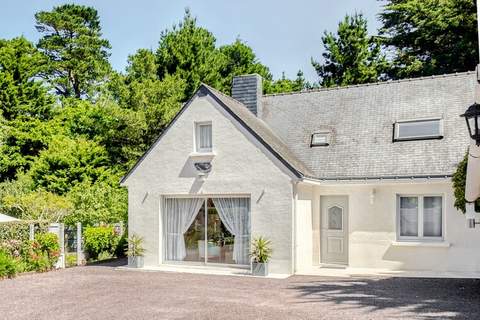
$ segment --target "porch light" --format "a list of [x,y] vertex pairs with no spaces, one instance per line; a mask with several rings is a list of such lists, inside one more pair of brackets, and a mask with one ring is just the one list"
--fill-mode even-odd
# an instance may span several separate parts
[[480,146],[480,133],[479,126],[480,108],[480,104],[475,103],[469,107],[464,114],[460,116],[465,118],[471,139],[475,141],[477,146]]
[[204,179],[207,174],[211,172],[212,166],[210,162],[196,162],[198,163],[194,163],[194,166],[197,171],[199,178]]

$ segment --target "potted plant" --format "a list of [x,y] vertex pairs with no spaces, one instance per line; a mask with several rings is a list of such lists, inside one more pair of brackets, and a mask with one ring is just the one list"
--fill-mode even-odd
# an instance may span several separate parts
[[252,275],[257,276],[268,276],[268,261],[270,258],[272,253],[271,244],[270,240],[260,236],[260,237],[252,239],[252,249],[250,255],[251,259],[251,263]]
[[130,267],[139,268],[143,268],[144,264],[144,260],[143,258],[145,251],[143,247],[143,238],[134,234],[129,238],[128,239],[128,246],[126,252],[126,253],[128,257],[128,266]]

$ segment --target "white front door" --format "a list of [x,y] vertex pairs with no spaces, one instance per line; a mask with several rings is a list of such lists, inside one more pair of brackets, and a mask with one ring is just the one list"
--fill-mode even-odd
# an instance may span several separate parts
[[348,196],[321,196],[320,202],[321,212],[321,263],[328,264],[348,264]]

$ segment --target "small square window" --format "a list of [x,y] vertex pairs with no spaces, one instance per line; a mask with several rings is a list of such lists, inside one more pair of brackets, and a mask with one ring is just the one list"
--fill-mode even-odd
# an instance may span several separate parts
[[394,128],[394,141],[424,140],[433,139],[439,139],[443,138],[443,128],[442,119],[427,119],[423,120],[413,120],[399,121],[395,123]]
[[328,146],[330,141],[330,134],[326,132],[322,132],[324,133],[316,133],[312,134],[311,141],[311,147],[322,146]]
[[198,152],[211,152],[212,150],[212,124],[210,123],[196,123],[195,125],[195,129],[196,151]]

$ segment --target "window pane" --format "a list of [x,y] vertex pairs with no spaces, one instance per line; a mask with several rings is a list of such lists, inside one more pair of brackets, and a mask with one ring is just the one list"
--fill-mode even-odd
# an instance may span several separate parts
[[436,197],[424,197],[424,221],[423,225],[424,231],[424,237],[442,237],[442,197]]
[[335,206],[329,209],[328,210],[328,229],[333,230],[342,230],[343,216],[342,212],[344,211],[339,207]]
[[198,133],[197,141],[198,145],[198,149],[203,150],[212,148],[212,126],[209,124],[199,124],[198,126],[197,135]]
[[403,139],[401,138],[423,137],[436,136],[440,136],[440,120],[426,120],[424,121],[418,121],[406,122],[398,123],[398,138]]
[[312,135],[312,141],[311,143],[313,146],[318,145],[325,145],[329,143],[328,138],[328,133],[316,133]]
[[400,197],[400,236],[418,236],[418,197]]

